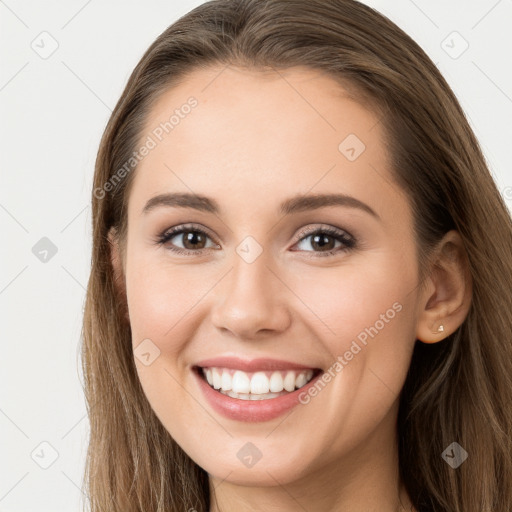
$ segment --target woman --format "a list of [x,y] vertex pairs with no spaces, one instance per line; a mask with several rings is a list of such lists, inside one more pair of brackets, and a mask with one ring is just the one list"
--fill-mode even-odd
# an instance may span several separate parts
[[91,430],[86,478],[92,511],[223,511],[243,510],[504,512],[512,509],[511,411],[512,363],[512,221],[453,91],[420,47],[389,20],[368,7],[351,0],[213,0],[191,11],[158,37],[135,68],[105,130],[97,158],[93,196],[93,257],[83,328],[83,361]]

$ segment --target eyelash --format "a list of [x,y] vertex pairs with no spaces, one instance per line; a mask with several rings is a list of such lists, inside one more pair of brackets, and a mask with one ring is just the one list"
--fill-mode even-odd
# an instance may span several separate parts
[[[299,232],[298,237],[294,245],[300,242],[305,238],[311,237],[318,234],[325,234],[333,237],[337,241],[341,242],[346,246],[341,248],[339,247],[326,251],[303,251],[313,253],[316,255],[307,257],[324,257],[333,255],[339,252],[348,252],[356,248],[356,239],[346,232],[332,227],[326,226],[313,229],[305,229]],[[192,224],[187,224],[174,227],[165,231],[158,236],[156,243],[162,246],[177,235],[189,232],[199,233],[209,238],[212,238],[207,231],[196,225]],[[173,252],[183,255],[189,255],[192,253],[199,253],[209,248],[190,250],[177,247],[168,247]]]

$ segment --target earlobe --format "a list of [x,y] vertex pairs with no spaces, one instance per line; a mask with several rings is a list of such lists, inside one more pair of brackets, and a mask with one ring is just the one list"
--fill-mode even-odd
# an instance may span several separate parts
[[441,341],[457,330],[466,318],[470,308],[472,292],[472,285],[468,259],[461,236],[457,231],[453,230],[445,235],[439,245],[432,262],[429,278],[429,283],[420,299],[420,309],[418,318],[416,338],[425,343],[435,343]]

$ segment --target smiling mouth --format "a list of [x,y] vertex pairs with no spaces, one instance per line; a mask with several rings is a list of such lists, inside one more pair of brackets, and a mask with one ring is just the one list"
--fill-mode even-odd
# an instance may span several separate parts
[[321,373],[321,369],[282,370],[247,372],[230,368],[216,367],[203,367],[195,366],[194,369],[199,376],[208,383],[211,388],[229,397],[244,400],[268,400],[292,393],[304,386]]

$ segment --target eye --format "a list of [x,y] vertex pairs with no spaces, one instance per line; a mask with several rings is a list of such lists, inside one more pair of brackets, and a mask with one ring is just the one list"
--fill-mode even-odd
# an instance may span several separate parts
[[[165,232],[158,236],[157,243],[160,245],[168,245],[168,249],[179,254],[189,254],[213,247],[218,247],[217,243],[207,246],[208,240],[212,240],[208,233],[203,229],[198,226],[192,224],[173,227],[165,231]],[[170,243],[173,239],[177,240],[174,242]],[[181,247],[176,243],[182,243]]]
[[[300,246],[302,243],[302,250],[315,253],[319,256],[329,256],[339,252],[345,252],[355,248],[356,244],[356,240],[346,232],[329,226],[312,229],[303,230],[298,234],[299,242],[295,245]],[[307,247],[314,249],[311,251]]]
[[[341,252],[345,252],[355,248],[356,244],[356,239],[343,230],[327,226],[314,228],[304,229],[298,235],[298,241],[294,246],[303,246],[298,250],[306,252],[311,252],[318,256],[329,256]],[[158,236],[157,240],[157,244],[164,246],[175,253],[188,255],[192,253],[196,253],[206,249],[219,248],[218,244],[212,242],[212,238],[207,231],[195,224],[179,225],[168,229]],[[309,251],[308,247],[314,249]],[[211,242],[209,246],[207,242]]]

